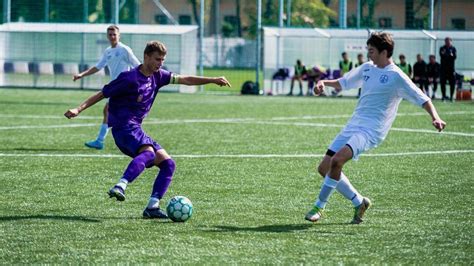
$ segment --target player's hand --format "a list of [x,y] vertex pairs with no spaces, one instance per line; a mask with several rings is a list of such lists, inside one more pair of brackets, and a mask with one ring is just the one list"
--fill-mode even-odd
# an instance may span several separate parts
[[432,123],[435,128],[440,132],[446,127],[446,122],[442,121],[444,120],[438,119],[434,119]]
[[226,86],[231,87],[231,85],[229,81],[224,77],[217,77],[219,78],[215,78],[215,84],[219,85],[220,86]]
[[319,96],[323,91],[325,87],[324,82],[320,80],[321,81],[318,81],[316,85],[313,89],[314,95]]
[[78,108],[72,108],[74,109],[69,109],[65,114],[64,112],[64,116],[68,118],[69,119],[73,118],[79,115],[80,112]]
[[77,74],[73,76],[73,81],[75,81],[83,77],[79,74]]

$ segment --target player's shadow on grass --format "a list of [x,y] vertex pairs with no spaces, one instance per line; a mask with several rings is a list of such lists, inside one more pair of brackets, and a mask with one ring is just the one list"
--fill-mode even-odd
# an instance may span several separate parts
[[207,231],[212,232],[240,232],[244,231],[249,232],[260,232],[281,233],[291,233],[291,232],[307,230],[311,228],[322,226],[329,226],[327,225],[336,226],[342,226],[349,225],[349,223],[323,223],[317,224],[306,223],[302,224],[286,224],[268,225],[253,227],[226,226],[215,226],[215,228]]
[[306,230],[312,227],[312,224],[308,224],[304,223],[306,224],[286,224],[268,225],[253,227],[226,226],[216,226],[214,231],[217,232],[237,232],[241,231],[256,232],[267,232],[284,233],[288,233],[296,231]]
[[84,222],[97,223],[102,222],[100,219],[81,216],[77,216],[57,215],[19,215],[15,216],[0,216],[0,222],[9,221],[31,220],[36,220],[34,219],[43,220],[49,220],[68,221],[77,221]]

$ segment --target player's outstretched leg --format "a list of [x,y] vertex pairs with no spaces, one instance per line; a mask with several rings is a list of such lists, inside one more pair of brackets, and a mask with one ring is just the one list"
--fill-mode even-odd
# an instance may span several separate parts
[[122,177],[119,181],[114,187],[110,189],[108,193],[111,198],[114,197],[119,201],[125,201],[125,191],[127,187],[128,183],[133,182],[144,170],[147,166],[151,166],[153,163],[155,158],[155,154],[153,151],[145,150],[134,158],[129,164]]
[[111,199],[113,197],[117,199],[117,201],[124,201],[125,199],[125,191],[121,186],[117,185],[116,185],[108,191],[108,194]]
[[176,167],[175,162],[171,159],[167,159],[158,164],[160,170],[156,179],[154,183],[152,193],[147,206],[143,212],[143,218],[153,218],[164,219],[168,218],[165,212],[160,209],[159,205],[160,201],[166,192],[172,180],[173,175]]
[[352,221],[350,222],[353,224],[359,224],[363,222],[363,217],[366,211],[370,208],[372,204],[369,198],[364,197],[361,204],[359,206],[355,207],[354,208],[354,216]]
[[322,216],[322,211],[325,207],[327,203],[330,196],[332,195],[336,188],[339,181],[331,178],[329,175],[326,175],[322,186],[318,197],[312,209],[306,214],[305,219],[312,222],[316,222],[320,220]]

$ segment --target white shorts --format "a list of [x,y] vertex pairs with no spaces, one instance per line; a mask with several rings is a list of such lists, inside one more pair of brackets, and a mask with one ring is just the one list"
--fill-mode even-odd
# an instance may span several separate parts
[[376,147],[381,141],[374,137],[368,131],[363,128],[351,127],[344,127],[341,131],[335,138],[332,143],[329,147],[329,151],[330,150],[337,153],[341,149],[347,144],[352,150],[353,154],[352,160],[357,160],[362,153],[368,150]]

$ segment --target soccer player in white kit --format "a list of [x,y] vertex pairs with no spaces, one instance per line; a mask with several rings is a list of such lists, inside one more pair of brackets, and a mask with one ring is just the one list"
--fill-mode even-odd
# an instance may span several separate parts
[[[116,79],[121,72],[129,70],[139,65],[140,63],[136,56],[133,53],[130,47],[120,42],[120,34],[119,29],[116,25],[112,25],[107,28],[107,37],[110,43],[110,45],[104,52],[99,62],[94,66],[80,73],[73,76],[73,82],[83,77],[91,75],[97,72],[106,66],[108,67],[110,74],[112,80]],[[108,102],[104,105],[103,113],[104,117],[96,140],[86,142],[85,145],[90,148],[100,149],[104,149],[104,141],[108,131],[108,125],[107,121],[108,113]]]
[[363,197],[351,184],[349,180],[342,171],[343,165],[351,159],[357,160],[361,153],[377,146],[384,140],[395,119],[398,107],[402,99],[406,100],[425,109],[431,117],[433,126],[439,131],[444,130],[446,123],[439,116],[429,97],[422,93],[412,81],[394,64],[391,58],[394,47],[394,42],[390,34],[383,32],[377,32],[371,34],[367,42],[370,61],[352,70],[339,79],[335,80],[320,80],[314,89],[316,94],[321,93],[326,85],[334,88],[338,91],[356,88],[363,88],[356,108],[351,118],[347,124],[335,138],[327,151],[318,168],[318,172],[325,178],[317,199],[310,211],[306,214],[305,219],[312,222],[316,222],[321,219],[322,211],[325,207],[331,194],[336,190],[353,203],[355,210],[351,224],[357,224],[361,223],[366,210],[370,207],[371,203],[367,197]]

